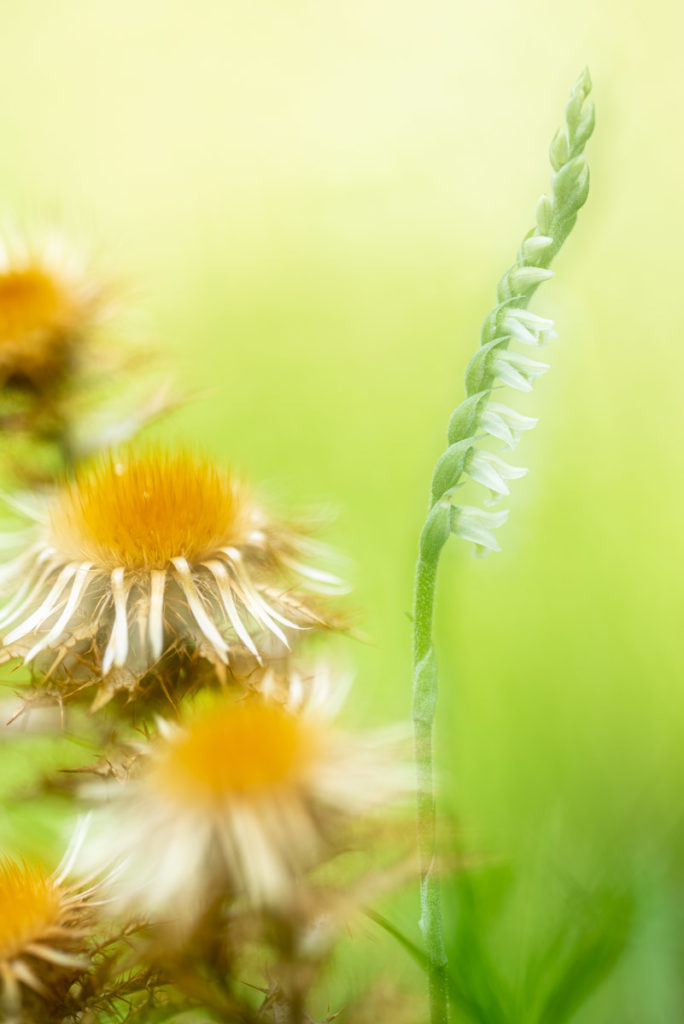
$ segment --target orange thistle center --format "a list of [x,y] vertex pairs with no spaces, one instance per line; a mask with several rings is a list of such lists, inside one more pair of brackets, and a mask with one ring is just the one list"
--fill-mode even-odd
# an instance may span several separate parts
[[34,268],[8,271],[0,274],[0,343],[15,341],[40,332],[52,330],[59,326],[64,310],[64,298],[52,277],[40,269]]
[[143,456],[124,458],[114,457],[78,474],[74,482],[66,484],[51,511],[49,524],[54,545],[67,560],[91,562],[102,568],[149,569],[167,567],[173,558],[186,558],[190,563],[202,561],[218,548],[236,542],[245,513],[245,501],[235,481],[206,462],[192,459],[186,454],[169,455],[153,451]]
[[154,762],[152,777],[158,788],[173,799],[194,804],[198,802],[214,803],[232,795],[243,795],[299,783],[315,757],[316,744],[310,724],[278,707],[255,701],[216,705],[196,720],[179,736],[164,742]]
[[0,959],[7,959],[19,954],[26,945],[39,939],[52,927],[56,926],[60,914],[61,902],[59,890],[52,881],[39,870],[22,863],[6,860],[0,863]]

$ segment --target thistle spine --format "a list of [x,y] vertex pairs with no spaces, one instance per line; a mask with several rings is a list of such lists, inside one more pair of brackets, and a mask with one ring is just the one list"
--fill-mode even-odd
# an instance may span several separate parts
[[550,146],[551,178],[550,195],[542,195],[536,207],[536,223],[522,241],[515,261],[498,282],[496,304],[483,321],[479,348],[467,366],[465,376],[466,397],[450,417],[447,449],[435,465],[428,514],[421,533],[415,580],[413,616],[413,715],[417,777],[417,812],[419,853],[421,861],[421,927],[427,951],[431,1024],[447,1024],[449,1018],[447,960],[443,934],[439,883],[435,875],[435,805],[432,758],[432,734],[437,701],[438,679],[432,636],[437,571],[441,550],[452,531],[482,549],[499,549],[493,532],[508,516],[454,503],[453,496],[466,474],[498,495],[509,493],[506,481],[526,472],[477,447],[480,440],[488,435],[513,448],[524,430],[532,429],[536,421],[492,400],[493,391],[504,385],[526,393],[549,366],[509,348],[513,341],[537,347],[556,335],[551,321],[528,312],[529,303],[539,285],[554,275],[548,267],[570,233],[589,191],[589,170],[583,150],[594,128],[594,105],[586,102],[592,84],[586,68],[573,86],[565,112],[565,124],[555,135]]

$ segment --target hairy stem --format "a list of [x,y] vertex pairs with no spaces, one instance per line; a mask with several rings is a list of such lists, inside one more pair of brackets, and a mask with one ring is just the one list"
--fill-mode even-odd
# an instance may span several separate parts
[[433,726],[437,689],[436,667],[432,642],[432,628],[436,581],[439,552],[433,559],[419,558],[416,570],[414,601],[414,668],[413,711],[417,788],[418,844],[421,876],[420,883],[421,916],[420,925],[425,941],[428,957],[429,997],[432,1024],[445,1024],[448,1020],[447,980],[447,960],[442,927],[441,900],[439,881],[435,874],[435,849],[436,825],[433,771]]

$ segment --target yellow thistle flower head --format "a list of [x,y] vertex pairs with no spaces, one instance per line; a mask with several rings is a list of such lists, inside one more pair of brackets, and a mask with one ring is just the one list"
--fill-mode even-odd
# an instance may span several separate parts
[[218,900],[245,899],[253,906],[285,911],[299,900],[308,870],[337,853],[348,843],[352,825],[370,812],[394,800],[409,786],[408,767],[390,754],[389,744],[396,744],[397,732],[357,738],[339,730],[326,714],[326,698],[333,709],[340,703],[327,675],[320,667],[304,697],[296,680],[292,702],[274,703],[252,694],[236,701],[223,697],[180,724],[161,723],[161,735],[142,758],[137,775],[105,788],[107,803],[93,827],[83,869],[94,870],[109,856],[125,865],[112,883],[115,906],[137,907],[154,920],[165,921],[183,930],[193,928],[204,909]]
[[0,387],[17,387],[43,393],[55,391],[71,371],[82,342],[102,316],[105,308],[104,289],[88,270],[84,256],[55,233],[33,241],[15,232],[6,232],[0,243]]
[[37,527],[24,550],[4,568],[5,590],[15,595],[0,616],[0,661],[19,656],[28,664],[43,654],[66,668],[88,657],[103,680],[97,700],[101,704],[119,687],[134,691],[138,681],[169,649],[189,648],[221,668],[247,656],[258,663],[285,652],[294,633],[311,626],[328,624],[311,598],[311,592],[338,589],[341,581],[307,562],[322,550],[298,531],[272,521],[239,480],[205,459],[153,449],[137,454],[112,455],[78,471],[36,515]]
[[51,1010],[63,1009],[67,992],[78,975],[88,967],[85,946],[92,914],[88,902],[94,889],[67,883],[66,879],[83,840],[84,828],[79,827],[60,867],[52,875],[21,860],[0,859],[0,1007],[3,1021],[23,1019],[22,1010],[28,1002],[33,1008],[31,1019],[42,1020],[52,1019]]
[[24,863],[5,860],[0,862],[0,957],[3,961],[14,958],[23,949],[53,927],[60,914],[61,899],[59,891],[51,879],[39,870]]

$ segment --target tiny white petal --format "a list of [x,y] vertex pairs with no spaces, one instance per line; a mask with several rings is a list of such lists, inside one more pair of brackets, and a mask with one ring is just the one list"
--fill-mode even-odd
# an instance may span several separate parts
[[554,321],[549,318],[543,317],[529,310],[517,307],[510,307],[506,312],[506,317],[512,317],[536,331],[546,331],[554,328]]
[[508,363],[501,362],[495,359],[494,368],[498,378],[502,383],[518,391],[525,393],[532,391],[532,385],[526,376],[522,374],[516,369]]
[[542,363],[517,352],[507,350],[498,353],[496,359],[506,362],[533,378],[541,376],[550,368],[549,364]]
[[150,576],[150,601],[148,625],[148,634],[152,654],[155,659],[160,658],[163,647],[163,602],[166,579],[166,572],[162,570],[152,570]]
[[553,338],[558,337],[552,319],[542,317],[527,310],[514,307],[507,309],[502,321],[502,328],[519,342],[526,345],[539,346],[543,345]]
[[485,451],[480,453],[499,473],[503,478],[510,479],[517,479],[527,475],[528,468],[513,466],[495,454],[490,452]]
[[521,432],[532,429],[538,422],[537,418],[525,416],[502,404],[490,402],[484,408],[479,420],[480,427],[492,436],[503,441],[512,449],[519,441]]
[[504,442],[511,448],[515,446],[517,439],[513,432],[508,425],[502,416],[495,411],[486,408],[480,418],[479,423],[480,427],[492,436]]
[[476,507],[468,506],[454,506],[452,514],[452,531],[464,539],[484,548],[497,551],[500,547],[492,531],[507,522],[509,512],[505,510],[494,513],[488,513]]
[[541,376],[549,369],[549,365],[529,358],[520,353],[508,350],[498,351],[493,362],[494,370],[501,381],[508,384],[518,390],[525,391],[530,391],[532,387],[531,382]]
[[192,576],[190,568],[185,558],[179,557],[172,560],[182,590],[197,624],[222,661],[226,661],[228,648],[226,643],[204,608],[203,603]]
[[522,247],[527,256],[531,256],[542,252],[548,248],[553,244],[553,237],[546,235],[533,235],[524,241]]
[[90,580],[89,576],[91,563],[84,563],[79,567],[72,583],[71,590],[65,606],[56,622],[45,636],[32,647],[24,657],[24,662],[28,664],[39,652],[53,644],[61,637],[71,619],[80,600],[87,589]]
[[554,271],[549,269],[531,266],[522,266],[514,269],[509,276],[511,287],[521,292],[525,291],[540,284],[554,276]]
[[230,622],[237,636],[251,653],[261,662],[260,655],[248,631],[240,618],[233,595],[229,575],[225,565],[217,559],[213,559],[204,563],[214,577],[218,592]]
[[488,488],[495,493],[507,495],[509,490],[505,482],[506,479],[516,479],[524,476],[529,471],[525,468],[513,466],[488,451],[475,450],[468,461],[466,470],[470,477]]
[[507,495],[510,493],[508,488],[504,480],[493,466],[483,457],[483,453],[479,452],[474,452],[467,465],[467,471],[471,478],[498,494]]
[[108,673],[112,665],[121,666],[125,664],[129,646],[128,627],[126,604],[127,600],[127,590],[124,580],[124,571],[122,567],[117,567],[112,571],[111,578],[112,591],[114,600],[114,623],[108,643],[103,657],[102,670],[103,676]]
[[503,328],[517,341],[522,344],[533,346],[538,346],[540,342],[539,335],[534,333],[526,326],[513,317],[504,317],[502,323]]
[[489,402],[486,408],[497,414],[513,429],[519,431],[524,431],[532,429],[538,424],[538,418],[527,416],[501,403],[493,402]]
[[48,594],[37,610],[30,615],[24,622],[5,637],[3,642],[7,646],[22,638],[36,628],[42,626],[53,610],[62,593],[77,571],[77,566],[71,562],[61,570]]

